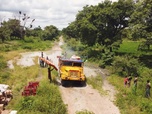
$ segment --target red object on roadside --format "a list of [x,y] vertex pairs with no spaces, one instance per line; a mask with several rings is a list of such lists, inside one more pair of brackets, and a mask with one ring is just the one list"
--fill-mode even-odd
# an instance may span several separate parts
[[39,82],[29,82],[29,88],[37,88],[39,86]]
[[39,82],[30,82],[29,81],[28,86],[25,86],[23,92],[22,91],[22,96],[25,96],[36,95],[37,87],[39,86]]

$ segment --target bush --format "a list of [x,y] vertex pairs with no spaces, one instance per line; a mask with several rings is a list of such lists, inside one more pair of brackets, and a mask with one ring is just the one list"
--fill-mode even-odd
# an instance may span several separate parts
[[105,62],[102,60],[100,60],[99,63],[99,67],[101,68],[105,68]]
[[67,41],[67,46],[68,46],[74,51],[83,51],[85,47],[85,45],[84,45],[79,41],[75,40],[77,39],[72,38]]
[[130,56],[124,56],[126,57],[122,56],[115,56],[114,60],[112,64],[115,70],[115,73],[117,73],[121,76],[134,76],[139,75],[139,72],[142,65],[138,62],[138,59],[136,59]]
[[33,43],[41,41],[40,40],[40,38],[31,36],[32,37],[26,37],[24,38],[24,42],[29,43]]

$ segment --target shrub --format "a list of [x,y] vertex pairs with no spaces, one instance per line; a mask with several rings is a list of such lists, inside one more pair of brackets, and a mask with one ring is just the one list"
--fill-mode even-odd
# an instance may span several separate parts
[[139,69],[141,65],[138,61],[138,59],[136,59],[130,56],[115,56],[114,60],[112,64],[115,69],[115,73],[117,73],[122,76],[132,76],[139,75]]
[[36,42],[36,38],[32,36],[30,37],[26,37],[24,38],[24,42],[28,43],[32,43]]
[[100,60],[99,63],[99,67],[101,68],[105,68],[105,62],[102,60]]

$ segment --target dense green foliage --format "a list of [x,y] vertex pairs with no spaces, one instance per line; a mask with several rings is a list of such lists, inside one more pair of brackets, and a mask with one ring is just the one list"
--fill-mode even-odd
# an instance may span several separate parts
[[128,22],[127,18],[129,18],[133,11],[134,5],[133,1],[129,0],[120,0],[117,2],[112,3],[112,2],[107,0],[102,3],[100,3],[96,6],[85,6],[82,11],[79,12],[76,17],[76,20],[70,24],[67,28],[63,30],[65,34],[66,34],[71,37],[78,38],[85,44],[89,45],[90,46],[94,45],[97,43],[101,45],[107,46],[107,47],[111,45],[115,42],[121,40],[122,36],[122,33],[125,28],[128,27]]
[[[101,59],[99,63],[100,63],[99,67],[105,67],[105,65],[112,65],[109,63],[111,63],[115,54],[115,52],[119,52],[116,54],[122,54],[123,51],[118,50],[121,45],[122,41],[126,38],[132,40],[141,40],[137,42],[127,43],[127,44],[131,46],[124,46],[124,51],[127,52],[125,51],[132,53],[137,52],[137,57],[144,55],[142,54],[146,55],[151,52],[152,48],[151,50],[152,41],[150,36],[151,32],[151,25],[149,24],[151,21],[151,0],[147,1],[148,0],[139,0],[138,2],[133,0],[118,0],[118,2],[112,2],[108,0],[105,0],[105,1],[95,6],[88,6],[83,7],[83,10],[79,12],[76,16],[76,20],[71,23],[67,28],[63,29],[63,32],[66,36],[67,40],[70,40],[72,38],[76,39],[75,41],[81,42],[82,44],[79,43],[75,45],[71,43],[73,49],[81,51],[82,55],[86,56],[86,55],[94,61],[97,59]],[[129,49],[133,46],[137,47],[135,48]]]
[[139,76],[140,75],[139,70],[140,72],[140,67],[141,65],[138,60],[130,56],[115,56],[114,60],[112,64],[113,68],[114,66],[114,71],[120,75],[121,76]]

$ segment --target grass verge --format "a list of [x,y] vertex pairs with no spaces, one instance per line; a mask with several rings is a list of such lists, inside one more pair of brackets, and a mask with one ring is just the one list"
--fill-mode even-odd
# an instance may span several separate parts
[[105,93],[104,92],[104,90],[102,88],[103,80],[102,82],[102,77],[99,75],[92,77],[87,77],[87,84],[91,85],[94,89],[97,89],[100,93],[101,94]]
[[108,79],[112,85],[114,85],[117,89],[119,91],[117,95],[116,94],[117,99],[116,100],[116,104],[119,108],[121,112],[121,114],[150,114],[152,113],[152,109],[150,108],[152,105],[152,99],[145,98],[145,90],[144,88],[145,86],[142,80],[139,80],[138,83],[136,94],[134,93],[133,88],[133,82],[132,82],[130,87],[125,87],[124,84],[124,78],[120,77],[116,75],[111,75],[113,76],[108,77]]
[[[20,42],[16,42],[16,47],[18,48],[13,49],[10,47],[14,45],[13,44],[9,44],[3,48],[5,48],[5,49],[0,51],[1,51],[0,56],[2,57],[1,61],[4,63],[2,68],[0,64],[0,77],[1,83],[8,84],[13,92],[13,98],[9,103],[6,109],[10,109],[17,110],[19,114],[26,114],[24,113],[33,114],[67,114],[67,111],[66,106],[63,102],[61,98],[61,95],[58,87],[59,86],[54,83],[50,83],[48,79],[47,72],[47,68],[40,68],[38,64],[37,63],[37,58],[35,58],[35,65],[28,67],[23,67],[16,65],[15,60],[14,63],[14,69],[8,69],[7,66],[7,61],[9,60],[13,60],[20,57],[18,53],[24,52],[31,49],[32,48],[32,50],[37,50],[37,47],[33,47],[35,44],[39,47],[38,50],[42,50],[46,49],[51,48],[52,44],[49,40],[48,42],[35,42],[34,45],[26,45],[31,47],[23,49],[27,46],[25,46],[18,44]],[[37,94],[36,96],[32,96],[26,97],[21,96],[21,92],[23,91],[23,87],[27,85],[29,81],[36,81],[34,80],[39,80],[40,82],[40,86],[38,87]],[[53,82],[56,82],[55,79],[58,73],[54,71],[52,72]],[[6,50],[5,50],[7,47],[10,49]],[[4,72],[5,70],[9,73]]]

